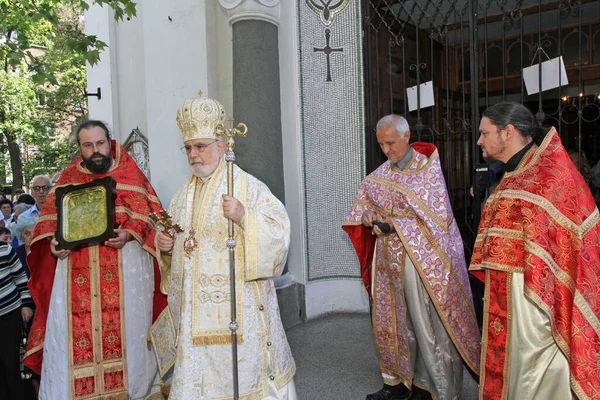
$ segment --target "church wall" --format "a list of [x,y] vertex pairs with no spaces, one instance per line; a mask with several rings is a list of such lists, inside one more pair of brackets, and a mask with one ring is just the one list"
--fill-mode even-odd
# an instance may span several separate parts
[[[341,226],[365,173],[364,157],[360,13],[360,0],[349,0],[326,21],[309,7],[310,0],[280,2],[279,44],[281,120],[286,205],[292,225],[292,240],[288,261],[288,273],[278,287],[289,290],[294,301],[284,304],[303,319],[340,311],[367,311],[368,301],[360,283],[358,262],[353,249]],[[232,80],[232,30],[226,14],[215,1],[181,0],[176,1],[143,0],[138,2],[138,17],[117,24],[107,15],[96,16],[100,24],[116,32],[116,38],[102,57],[105,64],[89,69],[91,86],[102,86],[103,98],[99,103],[90,98],[90,117],[116,121],[121,130],[122,142],[136,125],[148,138],[152,182],[165,207],[175,192],[190,175],[185,156],[180,153],[181,137],[175,121],[175,111],[181,103],[201,90],[210,97],[218,99],[232,116],[233,93]],[[329,54],[331,80],[327,80],[326,53],[314,50],[325,47],[327,29],[330,35],[330,44],[333,49],[344,49]],[[110,104],[103,95],[113,87],[118,102]]]
[[235,117],[233,106],[233,67],[232,28],[228,21],[227,15],[220,7],[217,2],[213,2],[213,18],[207,31],[215,33],[208,38],[214,46],[214,55],[216,58],[216,69],[215,80],[216,92],[215,97],[224,107],[227,113]]
[[[368,310],[368,303],[365,292],[361,289],[358,261],[351,244],[341,226],[357,192],[359,185],[365,174],[362,61],[360,0],[341,2],[327,15],[318,9],[321,2],[311,0],[297,1],[298,19],[300,86],[301,139],[303,168],[305,229],[307,258],[306,267],[306,316],[311,318],[331,312]],[[329,49],[326,45],[329,36]]]
[[281,22],[279,28],[280,95],[281,99],[281,123],[284,166],[284,174],[286,207],[291,223],[291,243],[288,255],[288,269],[295,281],[303,284],[307,284],[307,270],[306,235],[304,199],[302,146],[300,104],[300,81],[298,57],[299,53],[297,6],[292,2],[282,2],[281,7]]
[[88,34],[98,34],[110,47],[101,54],[101,61],[98,65],[88,69],[88,89],[95,92],[97,85],[102,88],[102,100],[90,99],[90,117],[107,121],[116,133],[115,138],[122,142],[137,126],[148,139],[150,166],[152,182],[164,206],[167,206],[174,193],[190,175],[185,155],[180,153],[181,135],[176,125],[175,114],[179,105],[202,90],[205,95],[219,99],[227,109],[231,111],[231,29],[224,14],[215,1],[180,0],[176,1],[142,0],[137,2],[137,16],[128,21],[115,22],[109,7],[92,6],[86,14],[86,30]]
[[190,176],[186,158],[179,150],[182,145],[181,135],[177,127],[175,117],[177,108],[187,99],[195,95],[201,89],[209,96],[213,95],[209,80],[209,71],[215,61],[208,58],[210,54],[206,23],[208,10],[212,5],[212,1],[184,0],[174,1],[152,0],[145,0],[143,4],[144,10],[144,53],[146,97],[146,111],[152,182],[162,202],[167,205],[175,192]]
[[85,13],[85,26],[86,34],[91,35],[95,35],[109,46],[101,55],[100,61],[93,67],[88,66],[87,71],[87,89],[88,93],[96,93],[99,87],[101,90],[101,98],[90,96],[88,100],[89,115],[91,119],[98,119],[108,124],[109,129],[117,134],[113,137],[119,141],[120,138],[118,99],[117,89],[118,85],[117,72],[117,59],[115,50],[117,46],[114,18],[114,14],[109,7],[101,7],[97,5],[92,5]]
[[145,90],[145,71],[143,39],[144,5],[141,1],[137,7],[137,17],[123,20],[116,24],[116,36],[117,42],[115,47],[117,66],[117,80],[127,84],[119,84],[117,88],[119,115],[120,138],[121,142],[127,138],[133,129],[138,128],[143,134],[147,136],[147,128]]

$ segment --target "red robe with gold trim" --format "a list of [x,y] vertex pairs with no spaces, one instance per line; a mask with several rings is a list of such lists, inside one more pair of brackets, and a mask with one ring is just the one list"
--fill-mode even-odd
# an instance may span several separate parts
[[[71,330],[69,359],[73,366],[69,368],[75,399],[106,394],[127,398],[124,326],[125,326],[122,293],[127,282],[121,282],[121,251],[101,245],[75,249],[69,257],[68,280],[67,285],[71,300],[68,306]],[[25,364],[41,375],[45,330],[56,267],[56,259],[51,255],[49,244],[57,229],[57,215],[55,189],[62,186],[87,183],[109,175],[117,182],[117,197],[115,203],[115,218],[117,226],[127,231],[140,246],[154,257],[155,253],[155,230],[148,214],[162,210],[161,204],[150,183],[121,145],[112,140],[113,165],[106,174],[93,174],[83,167],[81,157],[77,158],[62,174],[47,197],[35,230],[28,261],[31,272],[30,289],[37,308],[27,346]],[[153,317],[155,318],[166,305],[166,296],[159,291],[160,274],[155,261],[154,266],[155,283]]]
[[508,290],[509,276],[513,273],[524,273],[525,295],[549,316],[555,341],[569,361],[572,391],[581,399],[600,399],[600,216],[588,186],[570,159],[554,127],[539,147],[535,145],[526,153],[515,171],[506,174],[485,205],[471,263],[470,270],[480,279],[488,282],[484,320],[482,366],[480,394],[483,399],[506,399],[508,393],[510,370],[510,329],[512,316]]

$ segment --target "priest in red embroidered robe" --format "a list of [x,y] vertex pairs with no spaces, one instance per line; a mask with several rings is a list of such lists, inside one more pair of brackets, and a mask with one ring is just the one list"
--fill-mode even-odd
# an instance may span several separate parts
[[358,254],[363,280],[372,297],[373,328],[384,384],[383,389],[367,396],[367,400],[406,399],[414,392],[427,391],[437,399],[456,399],[462,390],[463,361],[473,371],[479,370],[480,340],[465,261],[462,240],[452,212],[436,146],[425,143],[409,144],[410,132],[406,119],[397,115],[390,115],[381,119],[377,126],[377,139],[388,160],[366,178],[343,225]]
[[482,364],[480,399],[600,399],[600,216],[589,188],[566,152],[555,129],[547,130],[538,126],[532,113],[524,105],[505,101],[488,108],[483,114],[478,143],[485,158],[505,162],[505,176],[485,203],[470,268],[473,274],[486,283],[484,316]]
[[[77,129],[77,138],[81,154],[62,174],[48,196],[35,230],[28,261],[31,272],[30,289],[37,307],[27,349],[25,364],[41,375],[40,399],[117,399],[144,398],[159,387],[152,387],[157,375],[156,361],[146,342],[147,333],[154,317],[166,306],[166,298],[155,287],[159,277],[154,271],[155,265],[154,228],[148,214],[161,210],[161,205],[150,183],[121,145],[111,140],[108,129],[101,121],[87,121]],[[56,188],[74,184],[84,184],[108,175],[116,181],[115,219],[119,228],[115,230],[116,236],[101,244],[70,250],[57,250],[54,237],[57,229]],[[80,221],[68,221],[74,225]]]

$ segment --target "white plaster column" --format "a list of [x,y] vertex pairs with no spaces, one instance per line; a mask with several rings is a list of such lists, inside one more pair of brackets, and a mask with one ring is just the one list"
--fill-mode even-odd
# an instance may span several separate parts
[[280,22],[280,0],[219,0],[220,5],[225,9],[229,17],[229,23],[232,25],[238,21],[247,20],[257,20],[269,22],[278,26]]
[[[279,55],[281,83],[280,89],[281,97],[281,109],[282,139],[284,163],[284,175],[286,202],[286,207],[291,223],[291,246],[288,256],[288,268],[296,281],[302,284],[307,284],[307,275],[306,220],[304,201],[305,197],[303,179],[302,138],[300,106],[299,65],[298,59],[299,49],[297,24],[298,24],[296,1],[286,1],[281,4],[279,32]],[[307,302],[311,300],[307,297]]]
[[117,69],[116,62],[116,54],[117,42],[115,37],[116,23],[112,9],[108,5],[102,6],[93,3],[84,13],[85,23],[85,34],[94,35],[109,46],[100,54],[100,61],[94,66],[87,64],[87,93],[96,93],[99,87],[101,91],[101,98],[93,96],[88,97],[89,118],[106,122],[111,130],[115,139],[119,141],[125,138],[120,137]]
[[280,83],[278,30],[280,7],[278,0],[219,0],[228,15],[228,21],[232,28],[232,54],[233,58],[232,73],[233,108],[230,112],[235,119],[246,124],[249,130],[248,137],[236,144],[236,163],[265,183],[280,200],[285,203],[281,125]]
[[[306,317],[304,296],[305,266],[301,193],[301,165],[298,161],[300,147],[297,108],[298,80],[290,80],[290,75],[297,77],[297,63],[282,57],[282,50],[288,58],[291,50],[281,43],[297,49],[295,35],[295,14],[293,2],[284,2],[292,6],[282,15],[291,21],[289,26],[281,26],[282,8],[286,6],[278,0],[219,0],[219,4],[226,12],[232,28],[233,68],[233,117],[247,124],[249,131],[247,137],[236,143],[236,163],[265,183],[276,196],[286,205],[292,226],[292,237],[287,266],[282,277],[275,282],[284,326],[291,326]],[[291,53],[292,60],[296,60],[297,54]],[[286,79],[280,79],[285,72]]]

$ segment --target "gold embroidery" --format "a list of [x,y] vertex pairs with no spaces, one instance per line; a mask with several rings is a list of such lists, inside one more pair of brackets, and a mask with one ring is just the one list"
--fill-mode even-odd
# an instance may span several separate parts
[[81,274],[79,274],[77,278],[74,279],[74,283],[75,283],[81,288],[87,281],[87,279]]
[[527,191],[515,190],[502,190],[495,193],[488,198],[488,203],[502,197],[510,199],[515,199],[524,200],[543,208],[553,220],[563,227],[568,230],[574,235],[580,239],[582,239],[586,232],[600,220],[600,216],[597,209],[580,225],[578,225],[563,214],[548,200],[541,196],[535,195]]
[[[512,324],[513,302],[513,297],[509,294],[513,292],[513,276],[514,276],[511,272],[507,277],[506,284],[508,296],[507,297],[507,330],[506,343],[511,343],[512,339]],[[503,377],[504,381],[503,382],[502,399],[508,399],[509,382],[510,374],[510,367],[512,355],[512,346],[507,346],[507,350],[505,356],[503,370],[504,368]]]
[[152,195],[146,190],[144,188],[135,186],[118,183],[117,184],[116,188],[118,192],[128,190],[130,191],[134,191],[142,194],[147,197],[150,201],[158,203],[160,203],[160,201],[156,196]]
[[153,226],[154,226],[154,221],[148,216],[142,214],[136,213],[129,209],[125,207],[121,206],[117,206],[116,208],[115,206],[115,212],[118,213],[124,213],[133,218],[134,219],[138,219],[143,221]]
[[174,326],[169,307],[166,307],[159,316],[151,327],[148,334],[157,358],[157,362],[160,376],[163,377],[175,363],[177,354],[176,353],[177,334]]
[[442,219],[424,202],[408,189],[398,184],[392,182],[383,178],[368,176],[365,180],[377,183],[390,188],[401,193],[417,205],[415,206],[421,210],[437,225],[441,228],[447,231],[453,220],[453,216],[450,216],[447,221]]
[[39,216],[38,223],[40,223],[46,221],[53,221],[57,220],[57,215],[55,214],[47,214],[49,215],[44,215],[40,217]]
[[111,282],[115,277],[115,275],[110,271],[108,271],[103,277],[104,280],[108,282]]
[[113,344],[118,340],[118,337],[113,334],[109,334],[111,335],[107,336],[105,340],[110,344],[112,345]]
[[83,337],[78,341],[76,343],[77,347],[80,347],[78,348],[83,349],[88,346],[89,342],[84,338]]
[[[483,400],[483,390],[485,386],[485,367],[487,363],[487,353],[489,330],[489,313],[490,301],[483,301],[484,308],[483,312],[482,335],[481,356],[479,374],[480,378],[479,387],[479,398]],[[490,299],[490,293],[491,281],[490,270],[485,271],[484,299]]]
[[499,333],[505,330],[504,326],[503,326],[498,317],[490,324],[496,335],[497,335],[501,334]]
[[582,236],[585,236],[589,231],[591,229],[600,222],[600,213],[597,207],[588,218],[582,223],[580,228]]
[[590,324],[595,330],[598,336],[600,336],[600,322],[597,317],[592,308],[585,300],[584,298],[578,290],[575,291],[574,301],[577,306],[582,313],[589,322]]

